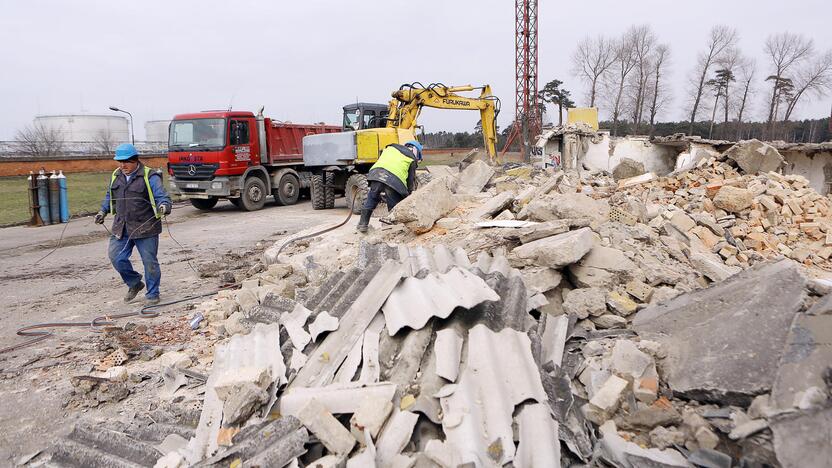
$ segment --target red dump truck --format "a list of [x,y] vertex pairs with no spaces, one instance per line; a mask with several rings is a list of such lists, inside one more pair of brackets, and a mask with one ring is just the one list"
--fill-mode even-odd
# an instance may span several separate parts
[[229,199],[238,208],[248,211],[258,210],[263,207],[267,197],[273,195],[276,203],[288,206],[297,202],[301,192],[310,188],[311,173],[304,170],[302,150],[304,136],[316,134],[340,132],[341,126],[293,124],[282,123],[263,117],[262,110],[256,117],[252,112],[230,111],[213,111],[176,115],[169,126],[168,168],[171,192],[187,197],[194,207],[203,210],[211,210],[221,198]]

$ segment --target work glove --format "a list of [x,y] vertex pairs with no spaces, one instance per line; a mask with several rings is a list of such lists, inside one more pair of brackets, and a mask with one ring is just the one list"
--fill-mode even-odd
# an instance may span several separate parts
[[94,220],[95,224],[104,224],[106,214],[104,211],[100,211],[95,215]]
[[167,215],[171,213],[171,207],[168,203],[163,203],[159,205],[158,209],[162,216]]

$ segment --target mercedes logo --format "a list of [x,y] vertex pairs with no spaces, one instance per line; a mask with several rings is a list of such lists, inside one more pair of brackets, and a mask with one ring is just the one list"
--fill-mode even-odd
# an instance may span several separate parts
[[193,165],[189,165],[188,168],[188,173],[189,175],[193,176],[195,175],[197,170],[195,166]]

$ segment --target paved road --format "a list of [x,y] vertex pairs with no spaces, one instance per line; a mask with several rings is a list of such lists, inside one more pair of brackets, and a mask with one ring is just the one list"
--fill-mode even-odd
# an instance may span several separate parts
[[[103,314],[137,310],[140,304],[124,304],[121,298],[127,290],[109,263],[107,256],[108,233],[89,217],[72,220],[69,224],[35,228],[15,227],[0,229],[0,348],[22,340],[13,334],[20,326],[45,321],[86,321]],[[215,278],[200,279],[190,266],[222,259],[222,255],[232,252],[249,257],[252,265],[259,259],[259,251],[286,235],[320,224],[330,224],[346,217],[347,211],[341,198],[335,210],[313,211],[309,202],[287,207],[269,206],[258,212],[240,212],[228,202],[221,202],[212,212],[201,212],[188,204],[176,206],[161,237],[159,256],[163,274],[161,292],[163,300],[212,289],[218,285]],[[79,372],[79,365],[60,366],[35,370],[44,361],[55,361],[55,350],[59,345],[69,348],[89,342],[92,331],[84,330],[62,332],[46,341],[13,353],[0,356],[0,448],[0,466],[8,466],[13,458],[48,445],[49,437],[63,430],[79,416],[60,407],[69,391],[68,377]],[[44,258],[56,246],[64,228],[62,246]],[[134,252],[133,263],[142,272],[138,254]],[[19,367],[34,359],[43,359],[35,365]]]

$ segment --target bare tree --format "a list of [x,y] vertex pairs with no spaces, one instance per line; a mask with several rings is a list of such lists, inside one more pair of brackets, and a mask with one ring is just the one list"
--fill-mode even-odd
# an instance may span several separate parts
[[608,73],[616,58],[615,41],[599,35],[594,38],[586,37],[580,41],[572,57],[573,65],[573,74],[577,77],[582,78],[587,84],[589,88],[589,107],[595,107],[598,89],[601,80]]
[[692,71],[691,86],[691,108],[688,134],[693,134],[693,127],[705,88],[706,79],[710,68],[718,59],[726,49],[734,45],[737,40],[737,33],[735,29],[723,25],[715,26],[711,29],[707,49],[698,56],[696,68]]
[[48,157],[58,155],[63,151],[65,140],[59,127],[45,125],[39,122],[36,122],[30,126],[27,126],[17,132],[15,136],[15,145],[18,153],[30,156],[44,156]]
[[619,122],[622,112],[624,101],[625,88],[630,74],[636,66],[636,59],[633,51],[634,37],[634,28],[630,28],[616,44],[616,57],[612,67],[611,80],[608,87],[610,95],[610,99],[612,109],[613,125],[613,136],[617,136]]
[[803,95],[812,94],[818,97],[825,96],[828,91],[832,88],[832,50],[816,57],[798,70],[793,81],[794,87],[793,95],[787,106],[784,116],[785,121],[789,120],[799,100]]
[[784,88],[785,79],[791,79],[787,75],[792,67],[799,64],[812,55],[813,51],[813,41],[801,35],[785,32],[768,36],[763,49],[771,62],[772,73],[767,80],[773,81],[773,85],[769,107],[768,118],[764,136],[771,136],[774,130],[774,124],[777,118],[777,112]]
[[737,140],[742,140],[743,122],[743,117],[748,105],[749,99],[754,93],[753,85],[756,73],[756,62],[752,59],[743,56],[738,66],[739,88],[741,95],[738,107],[737,116]]
[[649,121],[650,127],[649,136],[653,136],[655,129],[655,120],[659,111],[668,100],[668,94],[662,78],[666,75],[670,60],[670,47],[664,44],[660,44],[656,48],[653,54],[652,63],[652,74],[653,82],[651,91],[652,97],[649,110],[650,114]]
[[633,116],[634,132],[638,134],[643,117],[643,113],[652,71],[652,67],[653,51],[656,46],[656,38],[649,25],[642,25],[631,28],[632,50],[635,62],[634,73],[631,80],[633,93],[632,112]]
[[109,154],[114,151],[116,144],[116,139],[109,128],[99,131],[92,145],[91,149],[99,154]]

